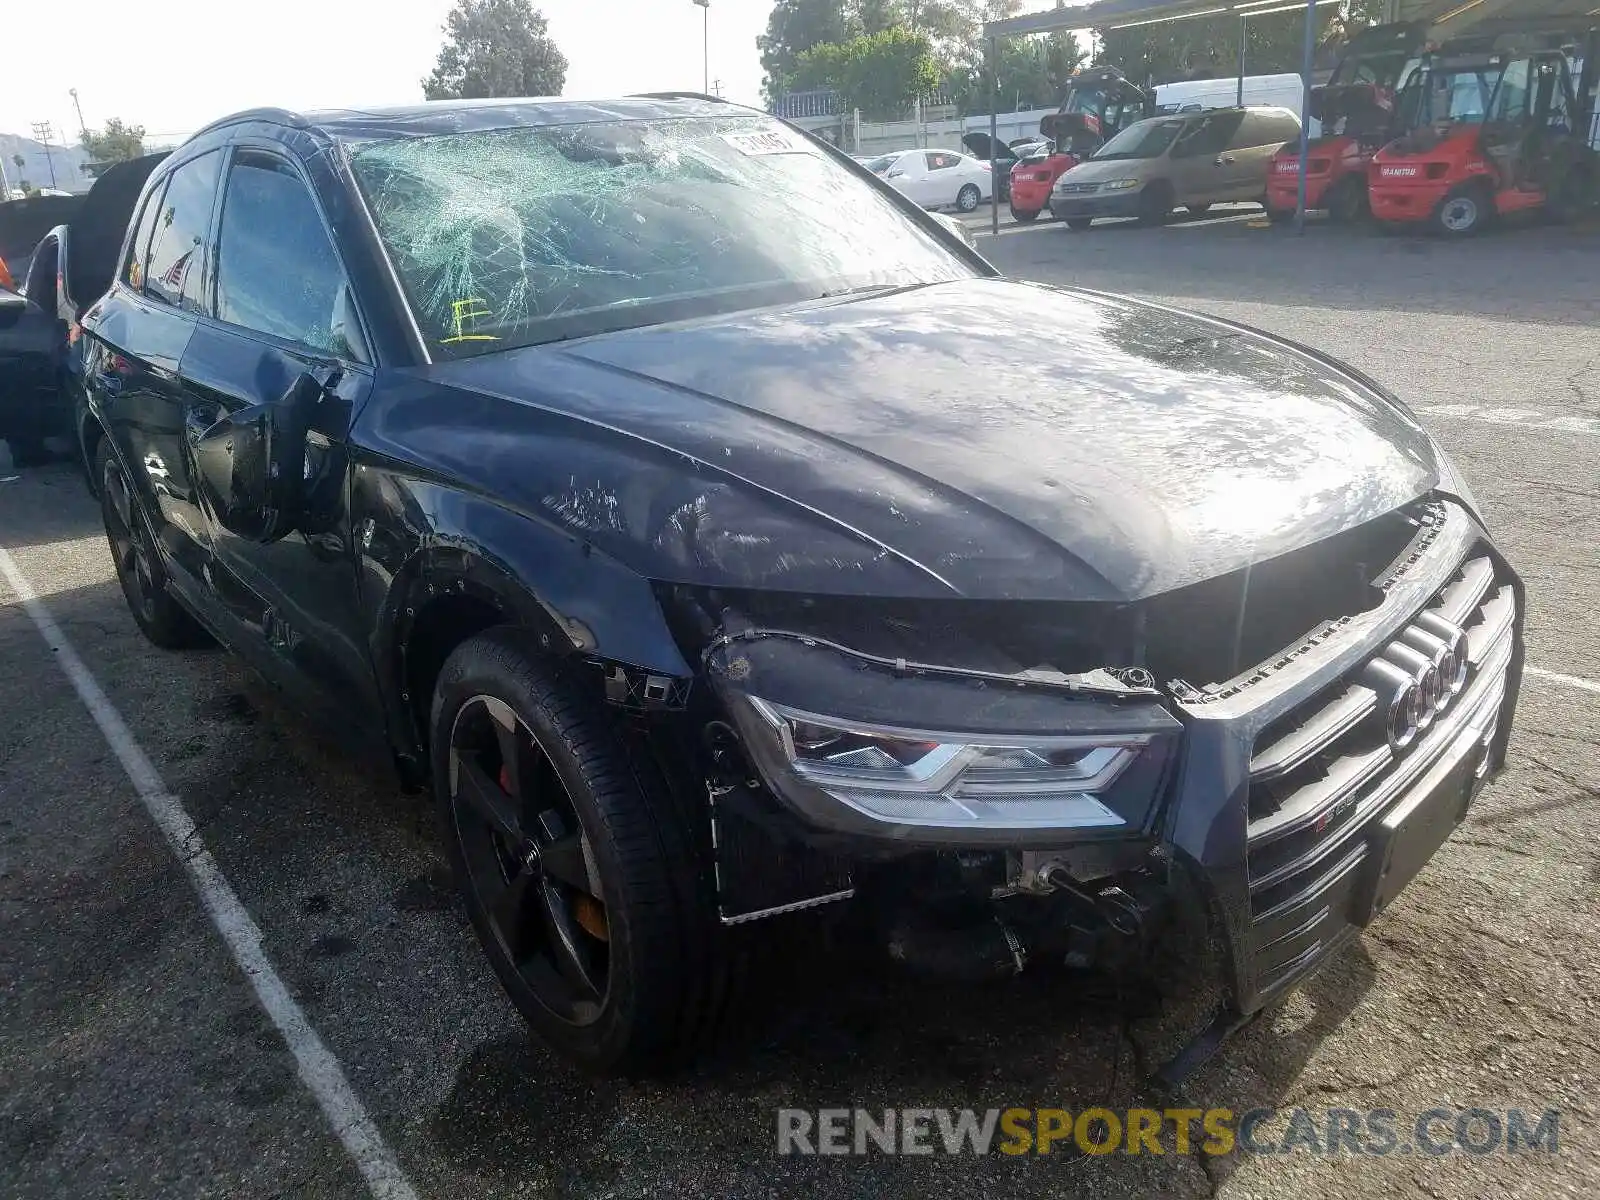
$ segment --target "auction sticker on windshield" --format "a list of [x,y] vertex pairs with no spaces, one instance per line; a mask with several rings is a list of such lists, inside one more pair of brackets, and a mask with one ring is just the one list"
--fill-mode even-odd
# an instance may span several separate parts
[[747,155],[753,156],[792,153],[813,153],[812,147],[803,139],[793,135],[789,131],[779,128],[756,133],[729,133],[721,135],[728,144]]

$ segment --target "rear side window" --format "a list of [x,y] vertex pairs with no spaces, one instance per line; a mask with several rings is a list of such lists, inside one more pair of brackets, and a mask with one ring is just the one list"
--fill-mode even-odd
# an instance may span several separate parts
[[932,152],[926,154],[926,161],[929,170],[939,170],[951,168],[958,165],[959,159],[955,154]]
[[1201,119],[1192,119],[1173,150],[1173,157],[1193,157],[1217,154],[1228,148],[1240,130],[1243,113],[1235,111],[1215,114]]
[[345,276],[308,188],[287,162],[261,153],[240,153],[229,173],[217,246],[217,315],[221,320],[321,350],[349,356],[349,348],[334,341],[335,314]]
[[1242,129],[1233,140],[1232,148],[1238,149],[1269,145],[1276,145],[1291,141],[1298,141],[1300,134],[1299,122],[1286,114],[1272,113],[1251,113],[1246,116]]
[[157,216],[161,209],[166,180],[161,180],[147,199],[130,244],[127,259],[123,265],[122,277],[134,290],[142,290],[148,252]]
[[205,242],[218,183],[221,160],[221,151],[211,151],[177,167],[169,178],[152,238],[144,284],[146,294],[173,306],[200,312],[204,306]]

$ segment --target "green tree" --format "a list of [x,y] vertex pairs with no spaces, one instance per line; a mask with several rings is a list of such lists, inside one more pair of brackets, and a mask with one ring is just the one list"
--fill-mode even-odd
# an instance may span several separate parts
[[764,74],[763,91],[769,104],[794,87],[792,79],[800,55],[818,45],[844,43],[851,35],[843,0],[777,0],[770,14],[767,31],[756,39]]
[[442,99],[560,95],[563,89],[568,62],[548,32],[547,19],[526,0],[458,0],[443,28],[446,38],[431,74],[422,84],[427,100]]
[[119,118],[110,118],[102,131],[97,133],[87,130],[82,131],[80,142],[89,159],[82,170],[96,179],[116,163],[141,157],[145,153],[143,141],[146,131],[142,125],[127,125]]
[[938,84],[938,74],[927,37],[896,26],[871,35],[862,34],[841,43],[822,43],[798,55],[794,77],[798,88],[832,87],[840,93],[847,107],[860,109],[864,117],[871,120],[888,120],[903,117],[914,100],[931,92]]
[[858,26],[860,32],[871,35],[905,24],[904,6],[900,0],[855,0],[852,22],[852,26]]

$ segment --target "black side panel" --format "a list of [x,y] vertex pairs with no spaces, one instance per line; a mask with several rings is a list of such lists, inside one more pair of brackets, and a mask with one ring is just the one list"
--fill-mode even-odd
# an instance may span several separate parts
[[109,290],[117,268],[128,225],[146,180],[168,153],[163,152],[116,164],[99,178],[71,222],[65,291],[75,313],[97,300]]

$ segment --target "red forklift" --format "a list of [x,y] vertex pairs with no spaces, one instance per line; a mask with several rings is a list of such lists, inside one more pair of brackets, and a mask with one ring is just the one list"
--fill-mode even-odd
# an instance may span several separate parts
[[[1308,142],[1306,193],[1306,209],[1325,209],[1333,221],[1350,224],[1364,218],[1368,210],[1367,189],[1368,168],[1373,156],[1390,138],[1397,88],[1408,70],[1415,68],[1429,28],[1425,21],[1374,26],[1352,36],[1328,82],[1311,89],[1309,114],[1321,123],[1321,134]],[[1288,143],[1274,157],[1268,177],[1266,210],[1274,222],[1292,219],[1299,206],[1299,145]]]
[[1501,216],[1538,212],[1561,222],[1592,208],[1600,197],[1600,147],[1596,146],[1594,88],[1598,38],[1591,31],[1579,81],[1572,78],[1578,60],[1565,49],[1502,49],[1486,57],[1432,55],[1407,79],[1397,103],[1397,127],[1405,131],[1375,155],[1369,169],[1369,195],[1373,216],[1390,227],[1426,224],[1448,237],[1473,236]]
[[1012,168],[1010,179],[1010,213],[1017,222],[1030,223],[1048,208],[1051,191],[1056,180],[1132,122],[1154,115],[1154,95],[1132,84],[1115,66],[1098,66],[1076,71],[1064,88],[1059,112],[1041,120],[1040,135],[1052,142],[1049,154],[1026,157]]

